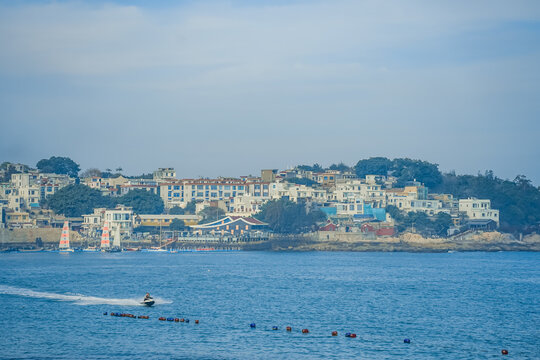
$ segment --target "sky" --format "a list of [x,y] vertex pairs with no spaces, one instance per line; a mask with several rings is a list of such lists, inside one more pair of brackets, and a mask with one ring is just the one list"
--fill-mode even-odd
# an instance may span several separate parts
[[179,178],[255,175],[268,168],[284,169],[300,164],[355,164],[358,160],[374,156],[407,157],[437,163],[442,171],[475,174],[491,169],[499,177],[512,179],[522,173],[540,186],[540,1],[460,1],[402,0],[239,1],[97,1],[0,1],[0,161],[20,162],[33,166],[41,159],[56,156],[68,156],[85,168],[123,168],[125,174],[136,175],[164,167],[174,167]]

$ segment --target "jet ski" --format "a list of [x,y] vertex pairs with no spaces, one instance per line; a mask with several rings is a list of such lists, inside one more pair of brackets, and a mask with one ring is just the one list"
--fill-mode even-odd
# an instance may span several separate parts
[[155,302],[152,297],[147,294],[143,300],[141,304],[142,304],[149,307],[153,305],[154,305]]

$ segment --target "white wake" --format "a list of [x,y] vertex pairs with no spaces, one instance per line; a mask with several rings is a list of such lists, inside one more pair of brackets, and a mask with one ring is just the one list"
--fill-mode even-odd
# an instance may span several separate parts
[[[4,285],[0,285],[0,294],[11,295],[43,299],[47,299],[59,301],[64,301],[71,302],[78,305],[104,305],[139,306],[145,306],[141,303],[142,299],[130,298],[107,298],[83,295],[79,294],[73,295],[60,294],[48,292],[44,292],[23,288],[8,286]],[[172,301],[154,297],[155,303],[156,305],[173,303]]]

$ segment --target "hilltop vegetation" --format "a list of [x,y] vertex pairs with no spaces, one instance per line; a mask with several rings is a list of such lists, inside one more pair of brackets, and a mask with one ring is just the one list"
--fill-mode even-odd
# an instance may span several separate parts
[[157,195],[151,192],[139,189],[133,190],[122,196],[116,197],[104,196],[100,191],[81,184],[75,184],[64,187],[48,198],[42,205],[48,207],[53,210],[58,214],[62,214],[69,217],[79,217],[85,214],[91,214],[94,208],[104,207],[111,208],[119,204],[132,207],[135,212],[141,214],[159,214],[163,212],[164,208],[163,200]]
[[[513,180],[504,180],[495,176],[492,171],[488,171],[484,174],[472,175],[457,175],[453,173],[441,173],[438,168],[438,164],[431,163],[424,161],[405,158],[397,158],[392,160],[384,157],[371,157],[373,158],[359,160],[356,165],[348,169],[355,172],[357,176],[362,177],[373,175],[395,176],[397,180],[396,187],[401,187],[414,180],[423,183],[430,188],[430,192],[451,194],[456,198],[465,198],[472,197],[491,200],[492,208],[500,209],[500,230],[507,232],[521,232],[525,233],[540,232],[540,189],[536,187],[523,175],[519,175]],[[325,171],[318,163],[312,166],[302,165],[302,169],[314,171]],[[408,223],[407,216],[400,218]],[[430,229],[431,232],[437,232],[437,229]],[[429,229],[432,224],[426,223]],[[338,165],[332,165],[328,170]],[[342,163],[339,168],[343,169]]]

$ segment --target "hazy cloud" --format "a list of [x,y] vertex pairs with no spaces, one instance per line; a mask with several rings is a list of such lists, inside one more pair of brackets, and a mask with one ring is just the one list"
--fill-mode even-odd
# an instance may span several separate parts
[[540,172],[535,163],[540,154],[536,139],[540,132],[537,120],[540,113],[540,3],[536,1],[476,1],[472,2],[394,1],[329,1],[282,3],[213,2],[172,5],[165,3],[141,6],[94,2],[29,2],[0,4],[0,87],[1,151],[4,159],[35,164],[42,156],[69,155],[84,167],[121,167],[134,174],[167,165],[176,167],[180,176],[256,174],[260,168],[319,162],[326,164],[342,161],[351,164],[361,158],[376,155],[416,157],[440,163],[442,169],[463,172],[491,169],[505,178],[524,172],[540,184]]

